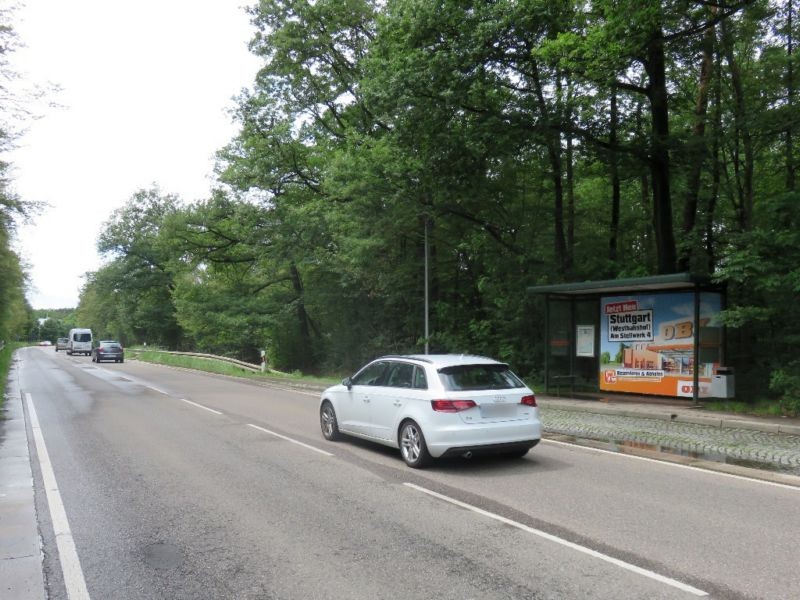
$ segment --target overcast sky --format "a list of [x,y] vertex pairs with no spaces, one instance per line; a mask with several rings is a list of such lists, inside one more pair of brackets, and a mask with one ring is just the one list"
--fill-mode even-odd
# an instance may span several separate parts
[[17,249],[28,263],[33,286],[28,296],[33,308],[76,307],[83,274],[102,264],[95,245],[103,223],[139,189],[157,184],[164,193],[173,193],[190,202],[208,196],[212,184],[213,155],[237,133],[228,111],[235,106],[232,98],[253,81],[259,62],[246,48],[253,29],[243,8],[249,0],[139,0],[130,3],[119,0],[29,0],[16,13],[12,24],[24,46],[11,57],[12,66],[27,82],[60,87],[47,98],[61,107],[33,107],[42,117],[30,123],[17,148],[6,157],[13,165],[11,176],[14,189],[23,199],[48,203],[43,213],[19,230]]

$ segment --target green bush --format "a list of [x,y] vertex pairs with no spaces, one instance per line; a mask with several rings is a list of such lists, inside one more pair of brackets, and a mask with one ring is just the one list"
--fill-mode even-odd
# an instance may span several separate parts
[[783,413],[790,416],[800,416],[800,361],[795,361],[784,367],[774,370],[771,375],[770,382],[770,390],[776,393],[780,394],[779,402]]

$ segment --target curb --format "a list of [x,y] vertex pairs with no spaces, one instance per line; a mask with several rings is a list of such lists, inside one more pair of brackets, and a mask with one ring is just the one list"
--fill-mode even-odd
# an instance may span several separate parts
[[684,414],[685,408],[680,407],[673,410],[668,406],[661,406],[636,410],[628,408],[605,405],[585,404],[575,403],[581,401],[559,399],[541,396],[540,409],[549,407],[570,412],[583,412],[619,416],[632,418],[660,420],[709,426],[719,428],[742,429],[772,433],[800,436],[800,425],[776,423],[763,421],[724,414],[717,416],[702,414]]
[[601,440],[587,439],[577,440],[572,436],[566,434],[550,433],[545,435],[543,439],[604,452],[610,452],[636,458],[643,458],[656,461],[748,479],[771,483],[800,490],[800,476],[758,468],[719,462],[675,454],[660,452],[637,448],[629,448],[614,450],[610,450],[607,443]]

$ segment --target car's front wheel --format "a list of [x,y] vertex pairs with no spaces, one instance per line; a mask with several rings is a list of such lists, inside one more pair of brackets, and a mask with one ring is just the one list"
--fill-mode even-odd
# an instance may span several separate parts
[[321,407],[320,412],[320,423],[323,436],[330,441],[336,441],[342,438],[339,429],[335,411],[332,405],[329,401],[325,401]]
[[422,430],[416,422],[409,420],[402,425],[399,436],[401,455],[408,466],[412,468],[423,468],[432,462],[432,458],[428,450]]

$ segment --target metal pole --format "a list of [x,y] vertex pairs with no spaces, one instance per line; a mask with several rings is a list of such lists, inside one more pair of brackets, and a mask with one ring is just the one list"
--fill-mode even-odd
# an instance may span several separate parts
[[425,355],[429,354],[429,263],[428,224],[428,218],[426,214],[424,224],[424,309],[424,326],[425,348]]
[[694,364],[693,371],[693,403],[699,406],[699,374],[700,332],[700,293],[699,288],[695,284],[694,293],[694,302],[693,329],[694,333],[693,354],[693,360]]
[[545,382],[544,380],[545,394],[549,394],[549,365],[550,343],[550,319],[549,310],[550,298],[549,294],[545,294],[545,304],[544,319],[545,323],[544,346],[544,374]]

